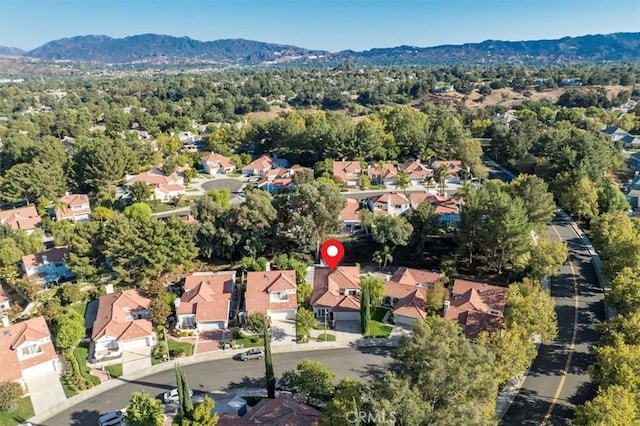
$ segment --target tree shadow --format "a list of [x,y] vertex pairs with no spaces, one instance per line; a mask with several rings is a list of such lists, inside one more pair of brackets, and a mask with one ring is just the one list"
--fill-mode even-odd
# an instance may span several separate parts
[[228,384],[225,390],[231,390],[241,388],[266,388],[266,382],[264,377],[256,378],[245,376],[237,381],[232,382]]
[[272,326],[269,330],[269,333],[272,341],[284,341],[288,336],[284,329],[281,328],[276,326]]
[[84,426],[92,424],[98,424],[99,419],[102,414],[95,410],[82,410],[84,411],[74,412],[71,417],[71,421],[70,426]]

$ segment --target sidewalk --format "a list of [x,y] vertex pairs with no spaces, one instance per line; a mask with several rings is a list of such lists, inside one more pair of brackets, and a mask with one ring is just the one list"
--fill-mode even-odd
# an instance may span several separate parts
[[[114,378],[100,385],[85,391],[65,401],[53,408],[28,420],[32,423],[41,424],[46,420],[78,404],[119,386],[127,382],[134,381],[159,372],[170,370],[174,368],[174,362],[167,362],[118,378]],[[397,338],[389,339],[360,339],[354,342],[345,341],[323,342],[311,342],[304,344],[298,344],[294,343],[272,347],[273,353],[307,352],[308,351],[368,347],[395,347],[399,344]],[[179,361],[182,366],[230,358],[247,350],[245,348],[236,350],[222,350],[198,354],[184,358]]]

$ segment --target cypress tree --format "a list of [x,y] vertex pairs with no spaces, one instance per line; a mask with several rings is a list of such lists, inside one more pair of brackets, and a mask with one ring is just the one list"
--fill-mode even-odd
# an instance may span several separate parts
[[267,320],[265,316],[264,321],[263,333],[265,352],[265,360],[266,380],[267,386],[268,398],[272,399],[275,398],[275,386],[276,380],[273,365],[272,359],[272,355],[270,343],[270,337],[268,328]]
[[185,416],[191,418],[194,408],[187,378],[182,369],[180,367],[180,371],[183,390],[182,391],[183,395],[183,399],[181,401],[182,408]]
[[178,364],[176,361],[175,366],[175,373],[176,377],[177,389],[179,400],[178,412],[177,414],[178,418],[182,418],[184,414],[182,401],[184,400],[182,381],[182,374]]
[[369,323],[371,315],[370,310],[370,301],[369,288],[365,285],[362,290],[361,301],[361,307],[360,311],[361,315],[361,321],[362,331],[363,335],[367,335],[369,331]]

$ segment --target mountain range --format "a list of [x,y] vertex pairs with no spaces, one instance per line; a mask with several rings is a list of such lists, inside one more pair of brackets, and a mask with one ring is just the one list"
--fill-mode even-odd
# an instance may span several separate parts
[[62,61],[105,64],[166,63],[174,64],[203,63],[226,65],[251,65],[288,63],[311,64],[335,64],[349,62],[359,65],[402,65],[481,64],[515,62],[531,64],[594,62],[619,62],[640,60],[640,33],[613,33],[560,38],[553,40],[513,41],[488,40],[483,42],[429,47],[404,46],[357,51],[348,50],[334,53],[326,51],[305,49],[300,47],[240,39],[227,39],[203,42],[189,38],[154,34],[137,35],[118,39],[102,35],[79,36],[52,41],[28,52],[0,46],[0,56],[21,56],[49,61]]

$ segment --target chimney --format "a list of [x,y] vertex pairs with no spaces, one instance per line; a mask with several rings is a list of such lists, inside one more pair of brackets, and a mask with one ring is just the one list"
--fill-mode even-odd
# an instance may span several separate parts
[[271,263],[267,261],[265,264],[265,271],[271,271],[270,264]]
[[70,193],[67,191],[65,193],[66,198],[67,197],[68,197]]
[[105,294],[110,294],[114,293],[114,291],[113,284],[106,284],[105,287]]
[[49,263],[48,260],[48,259],[47,255],[42,255],[42,263],[45,265]]
[[446,317],[447,312],[450,306],[450,300],[445,300],[444,302],[443,317]]
[[2,325],[3,328],[6,328],[10,326],[9,318],[6,316],[2,316],[1,318],[0,316],[0,321]]
[[180,305],[180,298],[176,298],[174,302],[174,305],[176,309],[178,309]]

